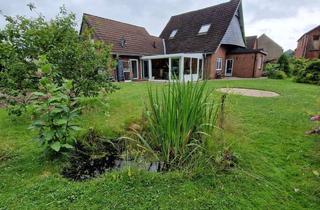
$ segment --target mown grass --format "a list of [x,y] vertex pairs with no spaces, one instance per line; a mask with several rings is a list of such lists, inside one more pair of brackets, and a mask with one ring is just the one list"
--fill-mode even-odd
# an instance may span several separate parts
[[[0,146],[4,145],[12,151],[14,155],[0,164],[0,209],[139,209],[206,209],[210,208],[225,209],[318,209],[320,204],[320,179],[312,171],[320,171],[320,142],[319,137],[304,136],[304,132],[314,126],[309,120],[309,114],[320,112],[320,87],[311,85],[297,84],[290,81],[260,80],[242,80],[240,81],[213,81],[208,83],[208,88],[212,89],[220,87],[242,87],[276,91],[282,95],[277,98],[253,98],[233,95],[228,97],[227,104],[228,119],[226,125],[225,139],[240,157],[240,163],[237,169],[229,173],[215,172],[210,171],[205,168],[193,173],[171,172],[163,174],[158,174],[136,171],[129,171],[108,173],[94,180],[81,183],[70,182],[60,176],[61,162],[54,162],[46,161],[42,156],[42,150],[37,142],[32,140],[32,134],[28,129],[29,121],[27,117],[14,122],[9,120],[4,110],[0,110]],[[94,127],[110,136],[118,136],[129,123],[140,119],[147,99],[147,83],[131,83],[129,84],[120,84],[121,89],[110,96],[109,116],[105,114],[105,107],[93,109],[85,114],[80,122],[85,128]],[[161,88],[165,84],[151,84]],[[214,93],[218,97],[220,93]]]

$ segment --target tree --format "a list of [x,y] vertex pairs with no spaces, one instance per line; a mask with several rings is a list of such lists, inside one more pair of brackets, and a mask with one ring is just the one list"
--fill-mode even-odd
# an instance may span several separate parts
[[284,72],[288,75],[291,75],[290,65],[289,58],[286,54],[282,54],[280,58],[278,59],[278,63],[280,66],[279,65],[279,70]]
[[[90,35],[93,31],[88,31],[85,35],[79,36],[76,28],[76,19],[74,14],[69,12],[62,6],[58,15],[50,21],[46,21],[44,17],[41,15],[34,19],[18,16],[14,17],[6,16],[6,25],[4,29],[0,31],[0,66],[3,68],[0,74],[1,88],[6,89],[6,93],[13,95],[24,95],[28,92],[34,91],[38,89],[39,78],[36,76],[37,68],[34,61],[38,59],[40,55],[45,55],[47,59],[60,73],[55,79],[62,86],[63,78],[73,80],[73,90],[77,95],[92,96],[96,95],[103,88],[111,92],[114,88],[109,79],[110,77],[110,70],[114,64],[111,54],[111,47],[101,42],[92,42]],[[35,6],[29,3],[30,10],[35,11]]]

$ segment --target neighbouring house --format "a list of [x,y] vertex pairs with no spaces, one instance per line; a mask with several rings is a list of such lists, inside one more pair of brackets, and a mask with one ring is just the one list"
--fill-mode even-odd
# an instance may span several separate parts
[[297,48],[295,52],[295,57],[298,58],[315,59],[319,59],[320,57],[320,24],[319,26],[311,30],[305,34],[298,40],[298,44]]
[[247,48],[252,49],[263,49],[267,54],[267,55],[264,61],[265,63],[276,62],[281,56],[284,52],[283,48],[273,40],[265,34],[264,34],[259,37],[257,36],[252,36],[246,37]]
[[259,77],[262,75],[263,65],[267,53],[261,49],[256,48],[252,49],[246,47],[245,30],[243,18],[242,0],[231,0],[231,1],[214,6],[174,16],[173,15],[159,37],[150,36],[144,28],[85,14],[82,26],[82,30],[86,27],[94,28],[95,34],[94,38],[113,45],[112,53],[119,62],[115,74],[118,80],[123,80],[122,73],[125,71],[124,80],[141,79],[145,79],[155,81],[163,81],[175,79],[188,81],[193,80],[210,79],[214,79],[222,77],[242,77],[246,78]]
[[87,27],[95,29],[92,38],[95,40],[99,40],[112,45],[112,55],[117,61],[117,68],[114,72],[114,78],[118,81],[127,81],[149,79],[149,71],[144,71],[146,66],[141,59],[142,56],[160,54],[164,54],[164,50],[163,39],[150,35],[145,28],[100,17],[88,14],[84,14],[80,33],[83,33]]

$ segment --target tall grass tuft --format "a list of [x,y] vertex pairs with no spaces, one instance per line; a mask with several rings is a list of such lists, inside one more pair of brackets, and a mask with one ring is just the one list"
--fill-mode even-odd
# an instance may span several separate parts
[[167,88],[165,88],[160,92],[153,92],[151,88],[148,89],[148,96],[149,104],[146,115],[147,127],[143,135],[138,135],[144,147],[152,151],[157,156],[160,161],[163,161],[168,168],[183,166],[198,157],[207,147],[206,143],[213,131],[216,122],[216,109],[210,96],[210,92],[206,88],[206,82],[176,82],[170,82]]

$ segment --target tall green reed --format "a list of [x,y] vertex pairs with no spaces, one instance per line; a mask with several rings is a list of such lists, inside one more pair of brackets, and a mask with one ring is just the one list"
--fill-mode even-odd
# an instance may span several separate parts
[[195,159],[202,152],[207,149],[207,140],[209,140],[216,124],[216,108],[213,100],[210,95],[210,91],[206,87],[206,82],[183,82],[175,81],[168,84],[168,86],[161,91],[153,91],[149,86],[148,93],[148,98],[149,102],[146,113],[147,127],[144,133],[138,136],[142,145],[156,155],[157,158],[165,163],[167,167],[180,167]]

